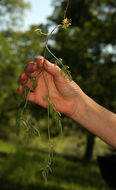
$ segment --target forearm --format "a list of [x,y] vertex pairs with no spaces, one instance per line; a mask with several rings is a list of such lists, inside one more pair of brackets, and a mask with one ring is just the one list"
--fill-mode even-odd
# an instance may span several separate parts
[[72,119],[84,126],[86,129],[98,136],[106,142],[112,146],[116,148],[116,114],[113,113],[104,108],[98,104],[90,98],[87,95],[83,94],[80,99],[76,104],[77,104],[76,107],[77,107],[75,111],[71,117],[72,117]]

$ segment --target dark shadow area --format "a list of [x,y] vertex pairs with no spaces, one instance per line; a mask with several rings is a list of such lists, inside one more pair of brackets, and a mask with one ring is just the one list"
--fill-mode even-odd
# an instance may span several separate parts
[[16,183],[13,181],[6,180],[4,179],[0,179],[0,189],[3,190],[65,190],[65,188],[60,188],[53,185],[54,186],[48,186],[44,184],[36,184],[22,185],[18,184],[20,183]]
[[99,156],[98,159],[99,167],[100,165],[101,174],[103,177],[105,181],[111,188],[116,189],[116,155],[110,154],[112,155]]

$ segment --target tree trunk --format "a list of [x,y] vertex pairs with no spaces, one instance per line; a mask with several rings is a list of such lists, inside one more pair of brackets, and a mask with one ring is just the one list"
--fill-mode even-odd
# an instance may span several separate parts
[[94,135],[90,133],[89,133],[87,137],[87,143],[84,157],[84,162],[87,163],[91,161],[94,147],[95,139],[95,135]]

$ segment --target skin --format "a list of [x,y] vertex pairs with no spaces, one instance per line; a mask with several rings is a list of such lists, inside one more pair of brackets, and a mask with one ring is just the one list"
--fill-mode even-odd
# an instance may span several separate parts
[[[57,106],[54,108],[60,112],[70,117],[74,120],[79,123],[83,126],[88,130],[99,137],[107,143],[116,148],[116,114],[115,114],[104,108],[98,104],[85,94],[81,89],[74,81],[70,81],[66,78],[60,73],[60,68],[57,66],[55,66],[47,60],[45,60],[40,56],[36,58],[34,62],[29,62],[25,68],[25,71],[21,74],[20,79],[20,84],[18,90],[18,95],[22,95],[24,86],[27,86],[29,89],[32,85],[32,84],[28,76],[33,77],[37,77],[42,70],[43,65],[44,63],[44,72],[48,82],[48,86],[50,90],[49,93],[50,101],[54,103]],[[43,75],[43,73],[37,81],[37,86],[35,90],[29,94],[28,99],[28,100],[33,102],[41,106],[46,108],[47,107],[47,103],[44,99],[45,96],[47,96],[47,87]]]

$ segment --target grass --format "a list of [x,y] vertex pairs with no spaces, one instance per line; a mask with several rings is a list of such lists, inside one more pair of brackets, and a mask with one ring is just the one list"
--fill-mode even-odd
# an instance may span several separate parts
[[11,143],[7,143],[3,141],[0,141],[0,150],[1,154],[0,159],[0,188],[3,190],[19,190],[17,189],[24,190],[22,189],[29,190],[38,190],[36,189],[43,190],[100,190],[110,190],[110,189],[104,182],[100,174],[99,168],[97,164],[97,163],[94,162],[88,165],[84,165],[82,161],[77,160],[73,161],[73,157],[67,158],[59,155],[55,155],[52,167],[53,171],[49,176],[48,178],[48,182],[46,185],[44,182],[41,175],[40,169],[42,165],[43,160],[47,157],[47,153],[40,151],[37,149],[30,149],[25,147],[15,146]]
[[5,153],[12,153],[16,152],[16,148],[14,144],[12,143],[11,143],[4,141],[0,140],[0,152]]

